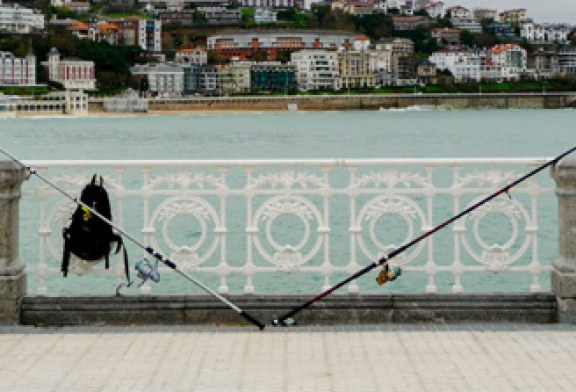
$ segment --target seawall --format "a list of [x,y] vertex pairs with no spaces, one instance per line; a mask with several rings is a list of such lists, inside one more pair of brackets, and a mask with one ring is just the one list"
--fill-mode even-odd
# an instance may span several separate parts
[[[167,112],[256,111],[296,111],[373,110],[419,106],[446,109],[481,109],[485,108],[502,109],[554,109],[572,107],[576,107],[576,92],[563,93],[515,93],[506,94],[494,93],[484,94],[480,93],[472,94],[385,94],[346,95],[288,96],[258,97],[211,97],[189,98],[165,98],[148,100],[148,112]],[[90,99],[89,112],[104,112],[103,100]]]

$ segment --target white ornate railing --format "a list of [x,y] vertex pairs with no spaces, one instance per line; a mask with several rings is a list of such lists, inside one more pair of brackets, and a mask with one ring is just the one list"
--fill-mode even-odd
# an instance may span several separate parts
[[[31,161],[25,162],[59,187],[76,197],[94,173],[101,174],[110,193],[115,223],[125,231],[169,257],[183,270],[193,274],[222,293],[315,292],[325,289],[395,248],[437,225],[473,203],[542,163],[545,159],[399,159],[349,160],[136,161]],[[551,177],[545,172],[513,188],[510,197],[499,197],[393,259],[404,268],[403,278],[382,288],[374,283],[375,274],[369,274],[343,288],[342,292],[370,292],[386,290],[415,292],[512,291],[547,291],[549,265],[556,254],[556,205]],[[21,253],[32,279],[31,290],[38,295],[110,292],[110,282],[123,280],[123,266],[120,259],[116,259],[110,272],[96,266],[97,274],[84,277],[59,278],[59,269],[62,250],[61,230],[74,209],[74,204],[52,188],[34,178],[25,184],[21,212]],[[195,293],[190,284],[165,268],[159,285],[145,284],[140,290],[145,293]],[[146,252],[128,242],[132,264]]]

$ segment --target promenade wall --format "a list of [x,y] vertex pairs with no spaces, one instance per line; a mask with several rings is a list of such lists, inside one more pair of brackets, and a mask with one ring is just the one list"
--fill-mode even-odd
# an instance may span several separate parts
[[[430,107],[445,109],[479,109],[483,108],[506,109],[552,109],[572,107],[576,105],[576,93],[539,93],[499,94],[492,93],[488,94],[405,94],[339,95],[309,96],[240,97],[219,97],[152,99],[148,100],[148,112],[190,112],[245,111],[297,111],[372,110],[402,108],[417,106]],[[89,109],[90,113],[104,111],[103,100],[91,99]]]

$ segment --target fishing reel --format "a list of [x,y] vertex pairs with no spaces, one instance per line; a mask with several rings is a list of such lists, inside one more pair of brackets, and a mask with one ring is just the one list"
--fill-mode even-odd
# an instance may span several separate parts
[[394,266],[391,268],[387,262],[383,267],[375,281],[379,284],[377,285],[382,285],[388,282],[395,281],[402,273],[402,271],[400,267]]
[[160,279],[160,276],[158,268],[158,260],[153,266],[150,261],[145,258],[135,263],[135,268],[137,271],[137,277],[143,280],[137,287],[141,287],[147,280],[151,280],[156,283],[159,283]]

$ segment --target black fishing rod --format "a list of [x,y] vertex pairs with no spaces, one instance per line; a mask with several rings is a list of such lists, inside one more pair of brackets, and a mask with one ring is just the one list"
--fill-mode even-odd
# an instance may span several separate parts
[[392,259],[406,250],[452,223],[462,217],[500,195],[505,193],[508,194],[509,190],[529,178],[541,171],[549,166],[554,165],[562,159],[576,150],[576,146],[538,167],[521,177],[469,207],[430,230],[388,254],[377,261],[370,264],[338,283],[278,318],[272,321],[272,325],[278,326],[280,325],[284,326],[296,324],[296,322],[292,317],[302,310],[307,308],[316,302],[327,296],[341,287],[358,278],[375,268],[381,265],[386,265]]
[[[34,175],[42,181],[69,199],[79,206],[88,210],[107,224],[116,230],[122,235],[144,250],[158,261],[161,262],[193,283],[210,295],[219,300],[238,313],[242,317],[256,326],[261,330],[265,328],[264,324],[236,305],[192,276],[179,269],[175,263],[168,258],[164,257],[161,253],[157,252],[151,247],[147,246],[103,216],[95,210],[56,185],[43,176],[34,169],[26,165],[11,154],[0,148],[0,151],[14,162],[29,172],[29,176]],[[143,263],[143,268],[138,269],[139,275],[145,280],[149,278],[155,281],[158,281],[154,275],[157,271],[150,270],[148,263]],[[116,293],[119,294],[120,285]]]

